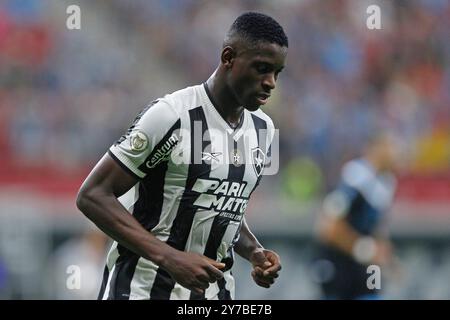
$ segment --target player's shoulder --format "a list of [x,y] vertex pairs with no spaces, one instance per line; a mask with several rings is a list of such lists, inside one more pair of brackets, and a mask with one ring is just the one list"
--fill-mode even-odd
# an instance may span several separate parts
[[169,93],[149,103],[142,113],[142,120],[145,121],[150,118],[159,120],[163,123],[168,122],[173,122],[181,118],[184,112],[197,105],[198,105],[199,95],[198,91],[200,86],[192,86]]
[[260,109],[258,109],[258,110],[250,112],[252,116],[259,120],[264,122],[267,129],[275,129],[274,124],[271,118],[265,112]]
[[171,106],[172,109],[179,114],[181,114],[185,111],[198,106],[201,105],[201,95],[202,85],[196,85],[192,86],[189,86],[185,88],[175,91],[166,95],[160,99],[161,102]]
[[343,166],[342,171],[342,178],[343,182],[351,186],[356,188],[361,187],[366,184],[372,179],[373,179],[375,175],[373,169],[367,161],[361,158],[357,158],[349,161]]

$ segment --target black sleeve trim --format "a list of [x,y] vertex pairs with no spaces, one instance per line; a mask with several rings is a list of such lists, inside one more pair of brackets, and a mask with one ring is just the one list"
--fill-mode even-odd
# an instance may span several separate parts
[[109,150],[108,149],[108,154],[114,159],[117,164],[129,174],[134,177],[140,180],[142,180],[142,178],[137,175],[132,171],[124,164]]

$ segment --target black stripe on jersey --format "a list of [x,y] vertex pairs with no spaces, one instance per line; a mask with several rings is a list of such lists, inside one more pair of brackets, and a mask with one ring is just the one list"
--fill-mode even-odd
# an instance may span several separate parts
[[230,291],[226,289],[226,282],[224,278],[222,278],[218,280],[219,291],[218,296],[219,301],[220,300],[232,300]]
[[[222,217],[218,214],[214,218],[205,248],[204,255],[214,260],[217,260],[217,251],[222,241],[224,235],[230,222],[230,219],[226,217]],[[242,182],[245,171],[245,165],[242,161],[238,167],[233,163],[232,154],[229,154],[229,167],[227,179],[231,182]],[[245,159],[245,149],[244,138],[240,138],[237,143],[231,136],[228,136],[228,142],[231,146],[227,150],[239,150],[241,156]],[[191,291],[190,300],[205,299],[205,294],[199,295]],[[227,258],[227,269],[231,267],[233,261],[229,261],[231,256]],[[223,281],[223,289],[225,289],[225,281],[223,278],[218,281],[219,287]],[[229,292],[223,294],[231,297]]]
[[267,122],[252,113],[252,118],[254,125],[254,127],[256,131],[257,139],[258,146],[266,153],[267,152],[266,145],[267,138],[266,136],[262,136],[265,138],[264,141],[260,141],[260,135],[260,130],[266,130],[266,135],[267,133]]
[[[199,194],[191,190],[197,178],[202,177],[209,177],[211,166],[205,163],[199,164],[194,164],[194,159],[201,159],[201,154],[201,152],[211,143],[202,138],[202,150],[195,150],[194,145],[194,122],[201,121],[202,125],[202,137],[208,129],[203,107],[201,106],[196,108],[189,110],[190,123],[191,127],[191,163],[188,169],[188,174],[186,182],[185,190],[181,199],[177,214],[173,222],[170,234],[167,243],[171,246],[181,251],[185,250],[186,243],[190,232],[195,214],[197,210],[193,205]],[[169,299],[171,292],[175,286],[175,282],[163,268],[159,267],[157,273],[150,295],[150,299],[165,300]],[[200,154],[194,154],[194,151],[200,152]]]
[[[134,204],[133,215],[141,224],[145,229],[149,231],[157,225],[161,216],[164,199],[164,192],[165,178],[168,167],[168,161],[163,161],[148,172],[147,176],[142,180],[139,186],[139,196],[137,202]],[[154,149],[163,144],[171,135],[174,131],[180,128],[181,122],[179,119],[170,129],[162,140]]]
[[168,167],[167,161],[150,171],[150,173],[139,183],[139,196],[133,208],[133,215],[144,228],[149,231],[157,225],[161,216],[164,197],[164,188],[166,172]]
[[[136,219],[146,230],[150,230],[156,226],[159,221],[161,215],[164,198],[164,186],[166,173],[168,165],[166,160],[149,171],[145,178],[139,183],[138,198],[133,208],[133,215]],[[130,287],[139,256],[122,245],[118,244],[117,248],[119,256],[115,264],[115,268],[110,285],[110,290],[108,298],[113,299],[128,299],[130,292]],[[159,145],[172,134],[175,130],[180,128],[180,120],[178,120],[170,129],[163,139],[158,145]]]
[[[115,264],[115,269],[111,278],[110,283],[110,290],[108,296],[108,300],[128,300],[130,293],[130,286],[138,260],[140,257],[127,249],[127,253],[121,253],[117,260]],[[124,247],[121,248],[125,249]]]
[[[171,152],[178,142],[173,143],[169,140],[176,130],[180,129],[181,125],[181,121],[179,118],[174,124],[167,132],[164,136],[153,149],[142,164],[138,168],[141,172],[149,173],[150,171],[163,163],[167,163],[167,158]],[[154,156],[158,153],[164,153],[164,157],[159,159],[162,160],[157,160],[157,164],[153,167],[148,167],[147,163],[152,161]],[[162,152],[163,147],[167,147],[169,150]],[[178,135],[176,139],[181,139]]]
[[[221,217],[220,215],[216,215],[212,224],[211,231],[205,248],[204,255],[214,260],[217,258],[217,251],[219,247],[227,227],[230,221],[230,219],[226,217]],[[237,166],[232,163],[232,159],[230,159],[229,169],[228,176],[227,180],[231,182],[237,182],[242,183],[243,178],[245,171],[245,165],[243,164]],[[237,142],[233,139],[229,137],[230,142],[233,146],[228,150],[239,150],[241,154],[245,160],[245,151],[243,145],[243,138],[239,139],[239,148]]]
[[[134,205],[133,211],[133,215],[144,228],[149,231],[156,226],[159,221],[162,212],[164,188],[164,181],[168,163],[164,163],[150,172],[139,185],[139,195],[138,199]],[[119,256],[115,264],[115,269],[110,284],[110,290],[108,299],[128,299],[130,292],[130,287],[139,256],[122,245],[118,244],[117,248],[119,253]],[[108,278],[106,278],[105,287]]]
[[[263,150],[267,158],[268,152],[268,150],[266,145],[268,132],[267,131],[267,122],[264,120],[258,117],[252,113],[252,118],[256,132],[258,145],[261,150]],[[249,195],[250,196],[259,184],[263,175],[261,174],[258,178],[252,190]],[[264,135],[260,134],[260,129],[261,130],[265,130],[265,135]],[[261,136],[263,141],[260,141],[260,135],[262,135]]]
[[100,291],[98,295],[98,300],[102,300],[106,287],[108,280],[109,274],[109,270],[107,264],[104,269],[103,277],[102,282],[100,289]]

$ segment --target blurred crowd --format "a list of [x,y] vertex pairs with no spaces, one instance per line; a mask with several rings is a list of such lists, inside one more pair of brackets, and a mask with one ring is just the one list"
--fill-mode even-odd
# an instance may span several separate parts
[[[369,135],[375,130],[393,130],[402,138],[410,153],[411,171],[416,174],[439,174],[450,171],[450,4],[447,0],[379,1],[340,0],[336,1],[208,1],[192,0],[145,1],[85,1],[59,2],[31,0],[5,0],[0,3],[0,151],[5,163],[27,167],[39,165],[70,170],[94,163],[110,144],[121,135],[141,108],[149,101],[165,93],[206,80],[217,65],[224,33],[238,14],[249,10],[265,12],[277,18],[287,31],[290,45],[286,69],[280,76],[276,95],[265,109],[275,120],[276,126],[280,128],[282,168],[303,174],[312,185],[335,180],[343,162],[359,153]],[[65,27],[65,5],[78,3],[82,13],[82,30],[68,31]],[[381,30],[369,30],[366,26],[366,7],[375,3],[381,7]]]
[[[278,199],[313,198],[321,195],[337,181],[341,164],[359,153],[372,133],[381,130],[395,131],[407,150],[409,176],[442,177],[450,175],[450,0],[383,1],[379,0],[230,0],[224,1],[191,0],[0,0],[0,178],[0,221],[0,297],[29,297],[92,298],[96,289],[86,285],[87,292],[68,292],[66,287],[67,265],[79,264],[88,271],[88,279],[100,279],[98,269],[103,263],[103,239],[80,231],[81,238],[59,244],[77,230],[69,218],[80,222],[81,215],[64,214],[76,212],[73,197],[57,206],[59,198],[53,195],[42,203],[11,187],[11,181],[20,181],[29,172],[35,172],[38,187],[48,180],[59,180],[72,173],[76,176],[73,193],[87,173],[78,173],[93,166],[111,144],[123,134],[135,116],[148,102],[169,92],[205,81],[217,66],[224,34],[235,18],[244,11],[259,11],[274,16],[285,28],[289,38],[287,65],[277,84],[277,90],[264,110],[271,115],[280,131],[281,171],[268,187],[255,196],[258,216],[263,216],[270,231],[285,220],[298,235],[302,227],[309,232],[313,227],[309,224],[290,223],[287,212],[313,211],[296,205],[292,211],[274,204]],[[440,247],[432,243],[405,244],[403,253],[409,272],[405,283],[387,290],[390,297],[411,298],[449,297],[448,267],[450,263],[447,229],[440,236],[431,229],[427,233],[443,241]],[[247,278],[239,279],[241,298],[317,298],[316,285],[309,280],[306,243],[288,242],[284,231],[274,236],[273,244],[279,242],[287,274],[295,274],[297,278],[286,277],[274,291],[259,291],[249,283],[248,271],[237,260],[237,266]],[[66,29],[67,5],[79,4],[81,11],[81,30]],[[369,30],[366,25],[367,7],[375,3],[381,7],[381,30]],[[54,184],[52,191],[64,190],[64,184]],[[430,192],[443,195],[445,190],[432,187]],[[426,219],[431,210],[418,209]],[[42,277],[42,270],[47,270],[50,278]],[[416,230],[426,231],[427,227],[421,224]],[[277,189],[289,197],[278,197]],[[64,218],[59,225],[56,217]]]

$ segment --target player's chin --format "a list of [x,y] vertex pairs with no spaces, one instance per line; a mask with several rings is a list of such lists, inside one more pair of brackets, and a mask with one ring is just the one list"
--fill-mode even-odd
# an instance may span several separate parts
[[245,108],[249,111],[254,112],[252,111],[257,111],[261,106],[262,105],[259,101],[259,100],[252,99],[245,104]]

